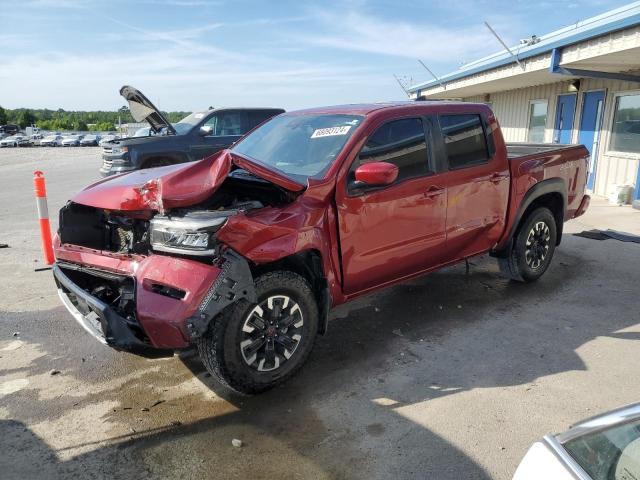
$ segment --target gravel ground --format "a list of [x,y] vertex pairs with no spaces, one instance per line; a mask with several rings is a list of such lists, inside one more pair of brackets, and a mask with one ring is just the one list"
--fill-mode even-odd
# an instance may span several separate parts
[[[97,148],[0,149],[0,242],[11,246],[0,250],[0,275],[5,285],[0,300],[0,470],[2,478],[214,478],[485,479],[509,479],[530,444],[546,433],[562,431],[582,418],[640,399],[640,372],[638,365],[640,330],[640,244],[587,240],[569,233],[592,228],[613,228],[640,235],[640,212],[595,202],[587,215],[567,225],[567,233],[548,273],[536,285],[513,284],[500,277],[494,261],[484,256],[473,260],[467,276],[463,264],[364,298],[334,310],[328,334],[319,338],[307,366],[290,383],[258,397],[238,397],[212,381],[192,351],[165,360],[146,360],[105,348],[86,335],[59,303],[50,272],[34,272],[41,259],[31,173],[38,168],[45,171],[54,228],[56,212],[73,193],[96,179],[101,155]],[[242,447],[233,447],[232,439],[242,440]]]

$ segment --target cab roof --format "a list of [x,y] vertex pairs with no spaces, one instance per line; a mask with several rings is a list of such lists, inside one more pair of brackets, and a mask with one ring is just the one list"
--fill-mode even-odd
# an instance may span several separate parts
[[288,114],[334,114],[357,115],[368,115],[374,112],[382,110],[423,108],[429,105],[446,105],[459,104],[468,106],[475,105],[469,102],[449,101],[443,100],[441,101],[401,101],[373,103],[336,105],[332,106],[318,107],[288,112]]

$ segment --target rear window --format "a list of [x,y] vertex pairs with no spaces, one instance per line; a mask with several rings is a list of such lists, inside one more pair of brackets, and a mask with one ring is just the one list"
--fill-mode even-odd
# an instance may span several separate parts
[[458,169],[485,163],[487,162],[489,158],[482,120],[479,114],[460,114],[456,115],[442,115],[438,117],[444,140],[446,152],[450,169]]

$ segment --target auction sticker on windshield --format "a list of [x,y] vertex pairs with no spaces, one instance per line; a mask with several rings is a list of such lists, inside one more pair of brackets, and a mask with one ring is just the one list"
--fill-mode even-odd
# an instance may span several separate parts
[[347,134],[351,127],[352,126],[341,126],[337,127],[332,127],[328,128],[316,129],[311,136],[311,138],[318,138],[330,136],[341,136]]

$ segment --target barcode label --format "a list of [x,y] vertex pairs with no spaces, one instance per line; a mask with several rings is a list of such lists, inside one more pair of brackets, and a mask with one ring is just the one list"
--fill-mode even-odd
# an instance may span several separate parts
[[350,131],[351,126],[341,126],[337,127],[333,127],[320,129],[316,129],[313,133],[311,138],[319,138],[331,136],[340,136],[345,135]]

